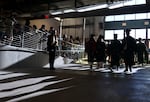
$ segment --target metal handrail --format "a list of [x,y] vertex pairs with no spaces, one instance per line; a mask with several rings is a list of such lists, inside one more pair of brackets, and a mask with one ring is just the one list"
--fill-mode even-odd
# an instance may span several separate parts
[[[12,40],[9,40],[11,39],[4,34],[1,38],[0,41],[0,43],[7,45],[15,46],[16,47],[29,48],[41,50],[46,49],[44,48],[43,47],[43,43],[47,44],[45,42],[45,41],[42,40],[42,39],[44,32],[40,31],[42,32],[35,32],[31,31],[33,32],[23,32],[19,35],[14,35]],[[45,44],[44,46],[46,46]]]
[[[80,44],[76,44],[66,41],[62,40],[59,42],[64,43],[66,44],[64,45],[62,45],[61,44],[61,49],[58,51],[59,55],[63,56],[65,58],[69,58],[74,60],[72,61],[77,61],[82,58],[84,57],[84,46]],[[65,46],[65,49],[62,48],[64,46]]]
[[[23,32],[19,35],[15,35],[13,36],[13,40],[11,41],[5,34],[2,38],[4,39],[1,39],[0,43],[7,45],[9,45],[17,47],[25,48],[29,49],[34,50],[46,51],[47,45],[47,36],[45,36],[45,33],[47,32],[43,32],[39,30],[35,32],[34,31],[28,32]],[[57,51],[57,55],[60,56],[64,56],[65,58],[69,58],[74,60],[75,61],[79,59],[83,58],[84,52],[84,46],[79,44],[69,43],[71,42],[61,40],[60,43],[67,43],[65,44],[69,47],[65,50],[59,47],[63,46],[61,44],[58,44],[59,49]],[[59,43],[59,41],[57,42]]]

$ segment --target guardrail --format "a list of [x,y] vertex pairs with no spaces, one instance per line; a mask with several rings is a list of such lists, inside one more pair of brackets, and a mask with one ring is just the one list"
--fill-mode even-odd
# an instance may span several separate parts
[[[22,32],[22,33],[18,35],[14,35],[13,38],[13,39],[8,38],[5,34],[1,37],[0,43],[7,45],[11,45],[12,46],[24,48],[30,49],[34,50],[33,49],[44,51],[48,50],[47,49],[47,35],[49,34],[41,31],[37,31],[39,32]],[[59,40],[58,43],[57,56],[64,56],[62,57],[73,59],[74,61],[78,61],[76,60],[83,58],[84,54],[84,46],[82,45],[76,44],[61,40]],[[66,43],[65,44],[66,49],[62,48],[64,47],[62,43]]]
[[47,37],[44,37],[44,34],[46,33],[42,32],[37,32],[39,33],[31,32],[22,32],[21,34],[15,35],[14,34],[13,38],[9,38],[8,36],[4,34],[1,36],[0,43],[7,45],[15,46],[16,47],[29,48],[33,49],[44,50],[46,47],[46,42],[47,38],[46,40]]

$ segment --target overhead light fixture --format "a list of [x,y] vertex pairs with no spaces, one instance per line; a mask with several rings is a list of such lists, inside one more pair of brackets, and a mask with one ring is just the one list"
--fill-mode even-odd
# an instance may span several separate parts
[[92,5],[79,8],[77,8],[78,13],[79,12],[83,12],[95,10],[106,8],[108,7],[108,4],[102,4],[100,5]]
[[56,15],[64,13],[61,11],[49,11],[51,15]]
[[61,18],[58,17],[54,17],[55,20],[60,21],[61,21]]
[[77,11],[73,9],[66,9],[66,11],[65,9],[63,13],[69,13]]
[[124,6],[130,6],[135,5],[135,0],[131,0],[124,2]]
[[[118,0],[120,1],[114,2],[111,4],[105,4],[107,3],[103,4],[91,5],[77,8],[75,9],[67,9],[55,10],[51,10],[49,11],[51,15],[56,15],[68,13],[75,12],[83,12],[95,10],[106,8],[113,9],[122,7],[127,6],[135,5],[135,0],[126,0],[122,1]],[[143,0],[142,4],[145,3]]]
[[111,9],[119,8],[124,6],[123,2],[118,2],[120,3],[115,3],[110,5],[108,8]]
[[149,21],[145,21],[144,24],[144,25],[148,26],[146,25],[149,25]]
[[122,22],[122,26],[124,27],[128,25],[127,24],[126,22]]
[[54,11],[56,10],[51,10],[49,11],[51,15],[57,15],[67,13],[75,12],[77,10],[71,9],[67,9],[63,10],[58,10]]
[[112,5],[111,3],[109,7],[107,8],[112,9],[113,9],[122,7],[127,6],[137,5],[146,4],[145,0],[141,1],[143,0],[136,0],[138,1],[134,0],[123,0],[125,1],[120,1],[115,3],[115,1]]

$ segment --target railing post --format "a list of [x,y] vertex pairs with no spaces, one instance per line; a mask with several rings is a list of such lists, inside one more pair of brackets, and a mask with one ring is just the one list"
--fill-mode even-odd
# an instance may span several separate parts
[[60,21],[60,26],[59,39],[59,48],[58,46],[59,53],[59,57],[61,55],[61,51],[60,53],[62,47],[61,42],[62,32],[63,20],[62,18]]
[[[86,24],[86,18],[84,16],[83,21],[83,34],[82,32],[83,36],[83,40],[82,49],[82,51],[84,47],[85,49],[85,36]],[[85,54],[84,53],[84,50],[82,55],[81,55],[83,59]]]
[[22,49],[24,46],[24,31],[22,34],[21,45]]

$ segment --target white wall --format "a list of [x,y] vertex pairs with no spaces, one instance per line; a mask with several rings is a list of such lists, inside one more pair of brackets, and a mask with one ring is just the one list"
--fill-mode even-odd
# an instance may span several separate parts
[[7,46],[0,46],[0,69],[11,68],[39,68],[39,67],[41,68],[45,66],[47,63],[48,65],[48,54],[43,52],[39,52],[35,51],[33,52],[30,50],[14,47],[8,46]]

